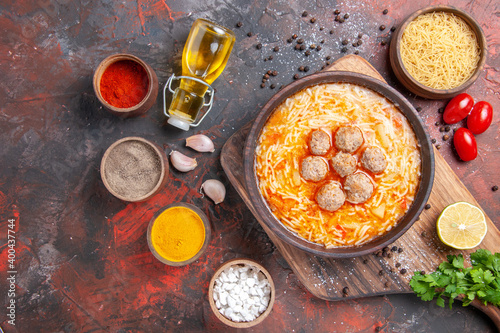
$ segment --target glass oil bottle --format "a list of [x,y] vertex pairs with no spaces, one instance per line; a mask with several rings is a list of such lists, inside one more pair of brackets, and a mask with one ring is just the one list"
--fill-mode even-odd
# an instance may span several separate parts
[[[205,94],[208,88],[213,99],[213,90],[210,85],[221,73],[225,68],[235,41],[235,35],[231,30],[204,19],[197,19],[194,23],[191,29],[183,51],[182,60],[182,76],[180,77],[180,86],[175,90],[167,115],[169,118],[168,123],[184,130],[188,130],[190,126],[194,126],[197,117],[200,110],[205,105]],[[167,84],[171,84],[172,77]]]

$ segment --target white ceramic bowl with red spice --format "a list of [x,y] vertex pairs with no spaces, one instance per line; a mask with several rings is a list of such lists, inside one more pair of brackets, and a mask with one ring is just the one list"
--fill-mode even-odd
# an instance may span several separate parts
[[[157,75],[149,65],[136,56],[129,54],[121,53],[109,56],[100,63],[94,73],[93,82],[94,91],[98,99],[108,111],[118,116],[126,118],[140,115],[148,111],[156,102],[159,87]],[[127,61],[132,62],[132,64],[136,64],[145,71],[145,75],[147,78],[147,87],[143,98],[134,105],[123,107],[119,107],[110,103],[110,101],[105,98],[101,86],[103,75],[110,66],[116,63]],[[125,95],[129,95],[131,91],[124,91]],[[134,89],[138,87],[128,87],[128,89]]]

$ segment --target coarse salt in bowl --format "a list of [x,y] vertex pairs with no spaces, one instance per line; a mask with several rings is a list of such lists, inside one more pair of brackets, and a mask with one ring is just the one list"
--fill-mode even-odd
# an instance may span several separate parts
[[254,326],[263,321],[271,312],[275,297],[275,289],[273,281],[268,271],[255,261],[247,259],[233,259],[222,265],[215,273],[210,282],[208,295],[210,305],[215,315],[226,325],[237,328],[246,328]]

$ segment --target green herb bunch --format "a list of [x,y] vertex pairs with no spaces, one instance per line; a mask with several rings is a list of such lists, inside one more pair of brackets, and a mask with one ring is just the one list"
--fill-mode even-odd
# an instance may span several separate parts
[[410,281],[410,285],[415,293],[424,301],[430,301],[437,297],[437,305],[443,307],[445,302],[442,296],[449,296],[449,307],[451,308],[455,298],[460,295],[463,295],[463,306],[467,306],[476,298],[484,302],[485,306],[489,302],[496,306],[500,306],[500,253],[493,254],[489,251],[484,249],[480,249],[470,255],[472,267],[464,268],[464,258],[461,253],[458,256],[452,255],[447,256],[449,262],[444,262],[440,264],[438,270],[430,274],[423,274],[416,272]]

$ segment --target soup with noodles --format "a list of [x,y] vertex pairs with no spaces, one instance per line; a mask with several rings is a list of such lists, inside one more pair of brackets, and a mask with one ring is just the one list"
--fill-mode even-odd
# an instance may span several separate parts
[[260,133],[255,154],[255,168],[259,190],[276,218],[291,231],[307,240],[329,248],[361,245],[385,233],[395,226],[410,208],[418,189],[421,170],[420,150],[417,139],[409,122],[393,103],[370,89],[353,84],[343,83],[328,83],[307,88],[290,97],[274,110]]

